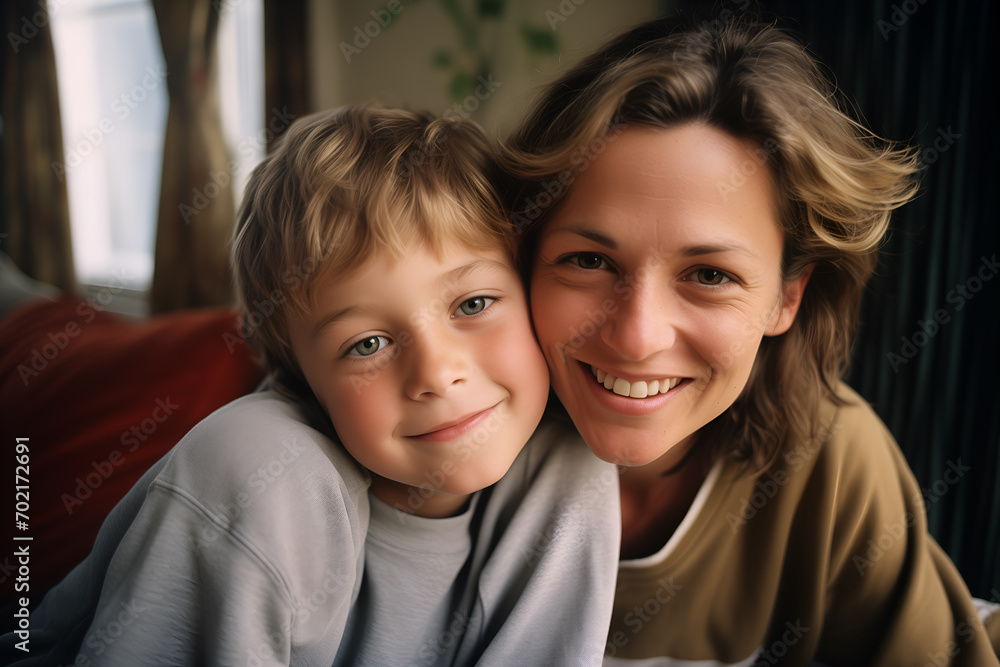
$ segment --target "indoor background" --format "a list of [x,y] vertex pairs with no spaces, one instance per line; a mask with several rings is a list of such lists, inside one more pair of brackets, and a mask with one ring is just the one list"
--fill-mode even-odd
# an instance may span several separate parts
[[924,491],[932,533],[955,560],[975,596],[1000,601],[1000,367],[997,350],[1000,301],[997,216],[988,200],[998,183],[996,113],[988,102],[995,90],[997,11],[992,3],[909,0],[862,2],[696,2],[581,0],[377,0],[329,2],[322,0],[62,0],[47,3],[14,0],[3,4],[2,181],[0,248],[27,274],[45,283],[108,297],[109,308],[145,317],[173,310],[232,303],[224,250],[245,175],[293,118],[315,110],[367,100],[471,116],[500,138],[515,125],[539,87],[626,26],[667,13],[702,13],[724,22],[751,10],[799,34],[826,65],[860,118],[883,137],[918,145],[924,170],[921,196],[897,214],[863,310],[850,381],[874,406],[897,438]]

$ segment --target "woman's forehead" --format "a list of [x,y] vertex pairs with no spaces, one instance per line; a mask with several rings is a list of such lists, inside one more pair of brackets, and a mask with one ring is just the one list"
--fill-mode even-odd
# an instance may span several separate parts
[[583,234],[603,234],[610,238],[632,234],[654,236],[659,232],[681,234],[693,244],[750,245],[760,235],[780,238],[775,205],[775,190],[769,166],[754,156],[751,145],[715,128],[701,124],[687,124],[664,129],[629,128],[581,173],[565,199],[543,225],[543,235],[571,227]]

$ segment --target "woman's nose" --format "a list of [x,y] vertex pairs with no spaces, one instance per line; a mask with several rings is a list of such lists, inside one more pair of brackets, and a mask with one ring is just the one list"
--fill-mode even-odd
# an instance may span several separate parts
[[673,296],[669,288],[652,279],[632,283],[632,289],[618,298],[616,311],[610,316],[601,330],[602,341],[626,361],[641,361],[674,345],[677,334],[674,319],[676,312]]

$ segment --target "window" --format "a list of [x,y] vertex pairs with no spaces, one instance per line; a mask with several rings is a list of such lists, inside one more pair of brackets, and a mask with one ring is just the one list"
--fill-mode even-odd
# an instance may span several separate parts
[[[51,26],[57,66],[64,148],[64,162],[52,164],[55,176],[67,182],[73,249],[78,281],[85,284],[146,292],[151,283],[168,99],[165,66],[153,9],[149,0],[77,0],[52,9]],[[221,13],[218,46],[221,111],[227,139],[234,153],[244,139],[257,133],[263,125],[263,14],[261,0],[226,0],[216,5]],[[262,149],[240,163],[240,171],[234,175],[234,196],[238,198],[250,170],[263,156]]]

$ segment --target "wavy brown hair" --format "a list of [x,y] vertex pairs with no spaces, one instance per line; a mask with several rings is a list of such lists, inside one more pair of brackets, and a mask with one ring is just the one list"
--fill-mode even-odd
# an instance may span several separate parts
[[378,254],[401,258],[414,243],[423,243],[438,253],[446,244],[456,242],[475,248],[502,248],[513,256],[515,240],[489,176],[495,172],[494,148],[477,124],[455,118],[438,118],[428,113],[355,105],[318,113],[294,121],[272,153],[254,170],[247,185],[232,242],[232,262],[241,310],[241,333],[263,352],[265,365],[276,388],[295,397],[308,398],[312,395],[291,349],[287,326],[291,315],[308,313],[313,286],[319,281],[335,280],[357,270]]
[[502,161],[509,179],[504,189],[505,202],[522,236],[522,269],[529,275],[540,228],[570,190],[574,179],[621,129],[632,125],[665,128],[688,122],[705,123],[754,144],[759,161],[772,171],[784,240],[781,274],[788,282],[814,267],[794,324],[784,335],[764,338],[747,385],[733,405],[701,431],[701,441],[712,458],[729,455],[767,466],[786,443],[803,442],[815,433],[821,400],[840,402],[835,389],[847,370],[864,286],[875,269],[877,250],[887,232],[891,211],[916,196],[918,163],[915,151],[878,138],[852,117],[813,57],[795,38],[773,25],[740,19],[683,24],[669,19],[647,22],[619,36],[545,88],[526,118],[508,141]]

